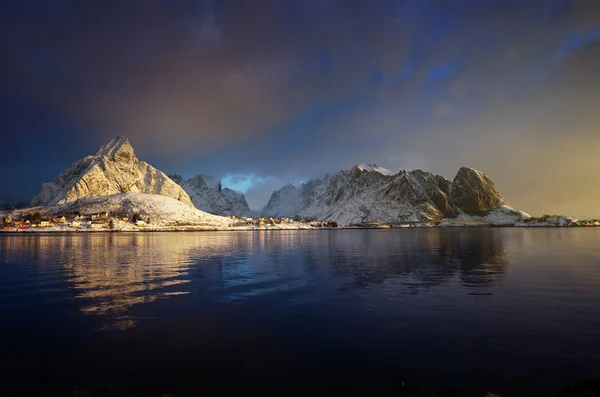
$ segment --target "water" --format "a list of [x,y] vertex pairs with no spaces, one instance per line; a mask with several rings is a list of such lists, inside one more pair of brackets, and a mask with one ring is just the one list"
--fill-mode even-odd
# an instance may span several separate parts
[[439,390],[450,390],[465,396],[481,396],[483,389],[514,396],[553,391],[565,383],[600,376],[600,229],[586,228],[565,229],[477,228],[469,229],[368,230],[40,235],[0,235],[0,391],[60,395],[79,382],[108,381],[125,385],[140,395],[160,395],[167,392],[219,390],[225,394],[242,386],[249,394],[278,392],[284,395],[376,394],[395,391],[405,379]]

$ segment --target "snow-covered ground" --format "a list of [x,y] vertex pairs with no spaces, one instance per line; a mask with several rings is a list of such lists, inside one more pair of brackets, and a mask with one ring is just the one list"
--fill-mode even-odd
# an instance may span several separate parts
[[[587,222],[583,221],[583,222],[573,217],[568,216],[556,215],[544,215],[544,216],[537,218],[524,219],[524,220],[515,224],[515,226],[526,227],[565,227],[586,225]],[[594,221],[588,226],[597,226]]]
[[[25,229],[19,229],[20,232],[52,232],[85,231],[97,232],[110,230],[115,231],[206,230],[224,230],[281,229],[285,230],[300,229],[312,229],[316,226],[305,223],[291,221],[280,223],[267,221],[258,226],[243,219],[218,216],[206,213],[167,196],[137,193],[123,193],[109,196],[86,198],[64,204],[47,207],[34,207],[10,212],[10,217],[23,218],[29,214],[39,213],[42,217],[71,216],[75,214],[88,218],[98,214],[109,214],[103,223],[96,228],[88,227],[83,228],[72,224],[54,224],[50,226]],[[144,221],[139,225],[134,224],[130,221],[135,213]],[[9,228],[4,231],[16,231],[16,228]],[[8,213],[0,214],[3,219]],[[130,218],[124,222],[122,218]]]
[[126,214],[130,216],[137,213],[145,220],[149,218],[152,225],[161,226],[194,225],[199,226],[229,226],[232,221],[228,218],[214,215],[201,211],[170,197],[152,194],[134,193],[123,193],[109,196],[87,198],[48,208],[48,215],[60,215],[76,211],[84,215],[89,215],[109,212],[117,214]]
[[523,211],[517,210],[508,205],[503,205],[484,216],[477,216],[461,213],[457,219],[461,221],[481,222],[499,225],[504,225],[515,224],[531,217],[531,216]]

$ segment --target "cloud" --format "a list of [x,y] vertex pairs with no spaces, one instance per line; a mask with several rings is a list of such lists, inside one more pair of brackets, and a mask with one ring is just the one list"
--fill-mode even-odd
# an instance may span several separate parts
[[[0,92],[10,114],[1,117],[12,132],[11,145],[25,137],[44,140],[44,124],[25,123],[30,108],[47,116],[45,145],[56,157],[53,162],[68,164],[113,135],[128,135],[140,157],[164,170],[193,175],[207,173],[245,187],[255,208],[265,203],[272,189],[294,180],[316,177],[366,161],[392,168],[423,168],[452,178],[460,165],[469,165],[489,172],[512,202],[533,213],[544,211],[591,215],[595,207],[585,198],[568,207],[567,193],[553,191],[550,186],[561,184],[576,192],[585,192],[585,172],[598,170],[591,151],[597,123],[600,5],[596,0],[463,1],[379,0],[370,2],[266,0],[258,3],[229,0],[195,3],[156,0],[86,2],[25,0],[7,5],[0,16],[0,45],[6,61],[0,64]],[[600,194],[592,187],[587,196]]]

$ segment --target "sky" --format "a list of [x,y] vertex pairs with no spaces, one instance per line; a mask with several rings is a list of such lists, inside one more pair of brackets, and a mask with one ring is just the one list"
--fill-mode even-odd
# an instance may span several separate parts
[[223,180],[224,185],[244,192],[252,209],[261,209],[273,191],[289,182],[296,184],[369,161],[393,170],[418,168],[453,178],[461,165],[486,172],[513,206],[535,215],[560,213],[580,217],[600,217],[600,39],[600,0],[373,0],[357,1],[333,0],[225,0],[31,1],[4,2],[0,18],[0,122],[3,143],[0,158],[0,196],[30,199],[41,185],[115,135],[128,136],[139,158],[167,173],[177,173],[186,178],[203,173]]

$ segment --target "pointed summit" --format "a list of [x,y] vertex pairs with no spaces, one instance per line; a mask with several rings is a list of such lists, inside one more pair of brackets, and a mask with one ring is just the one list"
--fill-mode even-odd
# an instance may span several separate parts
[[379,166],[375,164],[368,163],[365,163],[357,165],[353,168],[360,170],[358,171],[377,172],[384,175],[393,175],[392,171],[386,168]]
[[454,179],[451,186],[451,197],[456,206],[466,213],[479,216],[484,216],[497,207],[507,204],[506,200],[501,196],[492,180],[484,173],[475,169],[467,167],[461,167]]
[[134,151],[127,138],[121,136],[110,139],[106,144],[99,147],[95,155],[86,157],[72,164],[51,182],[44,183],[38,193],[31,201],[32,206],[46,206],[67,203],[81,198],[107,196],[120,193],[142,193],[162,195],[176,199],[192,207],[193,205],[189,197],[182,188],[170,179],[163,173],[137,158]]
[[122,148],[128,150],[133,150],[129,141],[126,137],[122,136],[118,136],[112,138],[107,142],[98,148],[96,155],[109,155],[118,151]]

